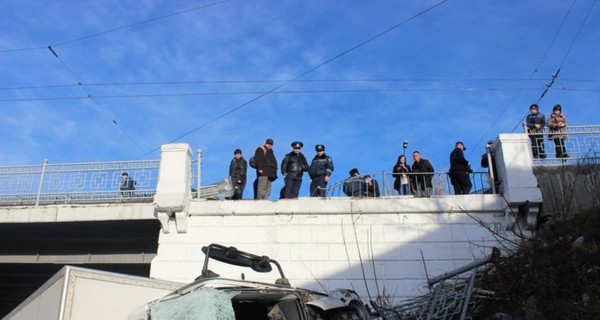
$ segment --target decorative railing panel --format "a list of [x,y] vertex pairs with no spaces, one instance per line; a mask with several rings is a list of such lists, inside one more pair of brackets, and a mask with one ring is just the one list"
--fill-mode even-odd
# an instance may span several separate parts
[[[151,201],[156,191],[159,164],[159,160],[142,160],[138,161],[50,164],[46,161],[41,165],[0,167],[0,205],[28,205],[78,203],[104,203],[130,201],[138,201],[142,202]],[[128,192],[120,192],[119,187],[122,172],[126,172],[136,181],[135,190]]]
[[566,137],[564,141],[565,150],[568,157],[557,157],[557,149],[554,141],[551,137],[552,132],[546,127],[542,133],[529,133],[530,138],[537,139],[543,148],[543,153],[545,157],[539,156],[533,159],[533,165],[538,166],[575,165],[583,163],[600,163],[600,126],[570,126],[565,128]]

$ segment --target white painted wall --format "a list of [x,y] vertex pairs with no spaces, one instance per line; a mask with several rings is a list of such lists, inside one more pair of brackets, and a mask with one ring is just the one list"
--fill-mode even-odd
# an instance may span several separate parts
[[[158,255],[152,262],[151,277],[182,282],[192,282],[201,272],[205,257],[200,248],[211,243],[217,243],[260,255],[267,255],[279,261],[292,285],[325,291],[337,288],[354,288],[363,298],[374,297],[385,290],[396,301],[424,293],[427,279],[467,264],[476,259],[490,255],[493,246],[503,247],[494,233],[509,238],[515,237],[511,231],[517,206],[528,200],[532,204],[542,202],[541,194],[531,168],[532,163],[527,136],[523,134],[502,134],[493,146],[505,195],[452,195],[417,198],[410,196],[399,196],[373,199],[337,198],[305,198],[274,201],[264,200],[214,201],[185,199],[176,206],[188,209],[184,217],[175,215],[161,221],[164,232],[160,235]],[[209,265],[211,270],[226,277],[239,278],[243,271],[248,280],[252,279],[274,281],[279,275],[255,275],[251,271],[214,264]],[[533,206],[529,213],[534,216],[537,209]],[[160,201],[154,201],[160,209]]]
[[[430,277],[435,276],[491,254],[491,247],[498,244],[491,233],[480,225],[477,220],[483,221],[503,235],[511,237],[505,232],[504,201],[499,195],[470,195],[466,196],[444,196],[433,198],[400,197],[376,199],[358,199],[342,198],[328,199],[308,198],[274,201],[203,201],[199,200],[191,202],[187,233],[164,233],[160,236],[158,254],[152,263],[151,277],[180,282],[190,282],[200,274],[205,258],[200,248],[211,243],[217,243],[260,255],[267,255],[280,263],[292,285],[319,290],[341,288],[354,288],[365,298],[367,294],[363,278],[367,280],[369,291],[373,297],[385,287],[387,293],[394,293],[397,299],[418,295],[424,292],[427,278],[425,266]],[[252,271],[210,263],[209,268],[222,276],[238,279],[243,271],[248,279],[275,281],[277,274],[255,275]]]

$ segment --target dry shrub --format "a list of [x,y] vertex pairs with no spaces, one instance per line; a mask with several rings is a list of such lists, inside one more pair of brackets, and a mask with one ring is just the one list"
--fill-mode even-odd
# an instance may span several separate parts
[[502,313],[510,315],[515,319],[600,319],[600,207],[576,215],[573,219],[549,224],[537,232],[535,238],[524,240],[517,250],[496,260],[493,268],[484,278],[481,287],[495,292],[497,299],[482,306],[475,319],[493,319],[495,314]]

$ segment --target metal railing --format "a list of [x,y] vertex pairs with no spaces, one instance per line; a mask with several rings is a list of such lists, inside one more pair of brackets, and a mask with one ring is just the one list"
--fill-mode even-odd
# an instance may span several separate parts
[[[417,196],[450,195],[454,193],[448,172],[438,172],[434,173],[408,173],[406,174],[410,182],[408,196]],[[400,174],[394,174],[383,172],[368,175],[378,182],[380,196],[396,196],[400,195],[398,191],[394,189],[394,179]],[[488,172],[474,172],[469,174],[472,185],[470,194],[475,194],[492,193],[489,174]],[[346,179],[335,183],[325,189],[327,197],[347,196],[344,190],[344,184],[350,180]],[[365,194],[360,197],[374,197],[374,193],[359,190],[359,194]],[[425,180],[427,176],[431,176],[431,188],[425,188],[426,185]]]
[[564,129],[564,133],[558,134],[565,134],[564,147],[566,153],[569,157],[557,157],[557,150],[560,154],[560,150],[550,136],[553,134],[546,126],[541,133],[528,133],[525,125],[524,130],[531,138],[536,139],[540,146],[537,151],[541,154],[537,158],[533,157],[533,164],[537,166],[560,165],[566,164],[575,165],[582,163],[600,163],[600,126],[569,126]]
[[[45,159],[42,165],[15,166],[0,166],[0,205],[27,205],[60,204],[103,203],[120,202],[145,202],[152,201],[156,188],[158,176],[159,160],[150,160],[106,162],[50,164]],[[135,190],[121,192],[119,188],[122,172],[126,172],[136,181]]]
[[440,320],[465,319],[471,319],[481,302],[494,299],[495,293],[478,287],[484,274],[490,270],[494,259],[498,257],[500,253],[498,249],[494,248],[491,255],[473,262],[427,281],[431,293],[402,302],[394,307],[383,307],[372,301],[370,302],[383,320],[391,320],[412,319],[423,320],[436,319]]

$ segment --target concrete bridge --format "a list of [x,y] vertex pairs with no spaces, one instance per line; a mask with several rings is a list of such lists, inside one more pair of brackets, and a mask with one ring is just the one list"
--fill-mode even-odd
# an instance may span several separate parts
[[[506,248],[507,244],[498,239],[513,239],[533,229],[543,197],[534,172],[534,166],[544,166],[542,161],[532,159],[528,136],[524,134],[500,134],[493,146],[501,193],[450,195],[442,182],[430,198],[386,194],[379,198],[355,198],[343,197],[224,201],[207,199],[192,191],[199,189],[200,166],[193,161],[190,147],[185,144],[163,145],[160,160],[105,164],[78,164],[78,171],[71,166],[55,167],[45,164],[37,169],[26,167],[0,168],[0,277],[0,314],[6,314],[53,274],[66,264],[188,283],[199,275],[203,262],[202,246],[217,243],[272,257],[281,263],[292,285],[327,291],[338,287],[353,288],[366,299],[386,294],[394,301],[419,295],[426,291],[426,280],[490,254],[493,247]],[[121,171],[127,171],[139,182],[134,195],[126,196],[115,190]],[[241,270],[224,267],[215,271],[223,276],[240,277]],[[246,279],[273,281],[268,275],[245,275]],[[577,153],[570,150],[572,164],[561,160],[560,165],[577,165]],[[70,190],[64,192],[64,184],[71,184]],[[519,207],[524,215],[517,220]],[[553,159],[548,159],[548,164],[555,165]]]

